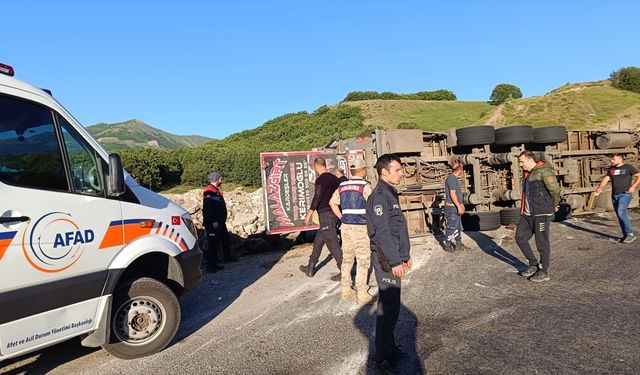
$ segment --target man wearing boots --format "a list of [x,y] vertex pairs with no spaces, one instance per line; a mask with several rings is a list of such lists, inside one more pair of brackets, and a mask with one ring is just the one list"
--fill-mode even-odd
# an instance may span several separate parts
[[[518,158],[519,164],[524,171],[523,191],[521,210],[521,217],[516,230],[516,242],[529,262],[529,268],[520,274],[534,282],[543,282],[549,280],[550,252],[550,223],[560,201],[560,188],[552,167],[544,161],[535,161],[533,151],[523,151]],[[540,263],[536,258],[530,245],[529,241],[532,236],[535,236],[536,247],[540,254]]]
[[217,172],[213,172],[208,177],[210,184],[204,189],[203,196],[203,223],[207,236],[207,245],[206,249],[207,265],[207,272],[216,272],[224,267],[217,264],[217,252],[219,247],[222,246],[225,262],[230,262],[237,261],[237,258],[231,255],[229,241],[229,233],[226,226],[227,210],[222,191],[220,189],[223,182],[223,177],[221,173]]
[[459,179],[463,172],[463,165],[457,159],[450,162],[452,171],[445,181],[445,198],[444,215],[446,219],[446,237],[443,244],[444,250],[448,252],[458,251],[467,249],[462,242],[462,231],[461,218],[465,211],[465,207],[463,203],[463,198],[461,185]]
[[[330,201],[330,205],[333,211],[342,223],[341,229],[342,241],[342,255],[343,259],[341,270],[342,279],[341,294],[343,300],[354,299],[360,304],[364,305],[372,301],[372,297],[368,292],[367,278],[370,266],[371,252],[366,223],[366,202],[372,191],[371,184],[365,180],[367,173],[364,160],[356,159],[350,165],[351,179],[342,182],[334,193]],[[351,285],[351,271],[355,260],[357,261],[355,293]]]
[[379,176],[379,181],[368,200],[366,213],[368,232],[371,243],[371,257],[379,290],[375,339],[375,360],[378,367],[389,373],[403,373],[403,368],[407,362],[408,356],[400,350],[395,341],[394,331],[399,315],[401,303],[401,280],[405,274],[412,266],[412,261],[410,257],[410,247],[407,224],[400,206],[397,192],[393,185],[399,185],[403,172],[400,158],[393,154],[386,154],[379,157],[376,163],[376,169]]
[[[339,185],[339,181],[337,177],[327,171],[325,158],[317,157],[314,161],[314,170],[316,174],[314,195],[309,209],[305,217],[305,225],[309,225],[314,211],[318,211],[319,223],[320,227],[315,238],[312,252],[309,259],[309,263],[305,266],[301,265],[299,269],[309,277],[313,277],[315,273],[315,268],[321,253],[322,247],[326,244],[331,254],[336,261],[339,271],[342,263],[342,255],[337,231],[338,219],[329,205],[329,200]],[[341,277],[339,274],[330,278],[335,281],[340,281]]]

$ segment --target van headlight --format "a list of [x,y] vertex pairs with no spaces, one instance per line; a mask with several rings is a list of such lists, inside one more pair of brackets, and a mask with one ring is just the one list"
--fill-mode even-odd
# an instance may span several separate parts
[[198,240],[198,237],[196,227],[193,221],[189,215],[184,213],[181,217],[183,222],[195,239]]

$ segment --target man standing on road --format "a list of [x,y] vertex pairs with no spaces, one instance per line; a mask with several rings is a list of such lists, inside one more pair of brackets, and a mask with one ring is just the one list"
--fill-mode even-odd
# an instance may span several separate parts
[[229,233],[226,226],[227,214],[227,210],[222,191],[220,189],[223,182],[223,177],[221,173],[217,172],[213,172],[208,177],[210,184],[204,189],[203,196],[203,225],[207,234],[207,249],[206,253],[207,261],[207,272],[216,272],[224,267],[217,265],[217,253],[219,246],[222,246],[225,262],[234,262],[238,259],[230,254]]
[[[341,270],[342,281],[341,294],[343,300],[356,299],[358,304],[365,305],[372,301],[372,297],[368,292],[367,278],[370,266],[371,251],[369,238],[367,233],[366,202],[372,191],[371,184],[365,180],[367,174],[364,160],[356,159],[351,163],[350,168],[352,178],[341,183],[329,202],[333,211],[342,223],[341,229],[342,241],[342,254],[343,258]],[[351,286],[351,272],[354,262],[354,258],[357,262],[355,293]]]
[[[550,223],[560,201],[560,188],[552,167],[543,161],[536,162],[532,151],[524,151],[518,157],[519,165],[524,171],[523,191],[521,210],[521,215],[516,232],[516,242],[529,262],[529,268],[520,274],[534,282],[542,282],[550,280],[548,272],[550,263]],[[540,263],[536,258],[530,245],[529,241],[532,236],[535,236],[536,247],[540,254]]]
[[444,242],[444,251],[451,252],[458,250],[465,250],[466,248],[462,242],[462,231],[461,218],[465,211],[465,207],[463,203],[463,198],[461,185],[459,179],[463,172],[463,165],[457,159],[451,162],[452,171],[445,181],[445,198],[444,214],[446,221],[446,238]]
[[[314,168],[316,175],[314,196],[304,221],[305,225],[309,225],[313,212],[317,210],[319,219],[319,229],[316,235],[313,245],[313,249],[309,259],[309,263],[305,266],[301,265],[299,269],[309,277],[313,277],[315,273],[315,268],[325,242],[340,271],[342,261],[342,256],[337,231],[338,219],[329,205],[329,201],[339,184],[338,178],[327,171],[325,158],[317,157],[314,161]],[[340,274],[331,278],[333,281],[340,281]]]
[[627,212],[630,203],[632,199],[632,194],[636,189],[640,181],[640,173],[634,166],[624,163],[623,155],[619,154],[614,154],[611,160],[611,167],[606,175],[596,189],[595,196],[599,195],[606,184],[611,180],[612,184],[612,201],[622,232],[623,236],[620,240],[621,243],[631,243],[637,239],[633,232],[632,225]]
[[397,191],[393,186],[400,183],[403,173],[400,157],[393,154],[386,154],[379,157],[375,166],[380,179],[368,200],[366,215],[369,237],[371,241],[371,257],[379,290],[375,340],[376,353],[375,358],[377,365],[383,370],[393,373],[399,373],[406,361],[407,357],[395,343],[394,330],[398,319],[401,303],[401,280],[405,274],[412,266],[407,223],[400,207]]

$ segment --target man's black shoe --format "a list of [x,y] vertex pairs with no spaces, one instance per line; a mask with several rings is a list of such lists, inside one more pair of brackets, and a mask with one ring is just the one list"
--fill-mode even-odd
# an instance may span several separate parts
[[541,269],[539,269],[536,273],[528,278],[530,281],[535,282],[545,282],[550,280],[549,274]]
[[535,266],[530,266],[525,270],[521,272],[521,276],[525,277],[529,277],[535,274],[538,270],[538,265],[533,265]]
[[207,265],[206,269],[208,273],[214,273],[217,271],[224,269],[224,267],[219,265]]
[[451,253],[455,252],[455,248],[452,243],[448,242],[450,241],[445,241],[443,244],[443,248],[445,252]]
[[315,269],[316,263],[311,261],[309,261],[309,262],[306,266],[302,265],[298,268],[309,277],[313,277],[315,273]]

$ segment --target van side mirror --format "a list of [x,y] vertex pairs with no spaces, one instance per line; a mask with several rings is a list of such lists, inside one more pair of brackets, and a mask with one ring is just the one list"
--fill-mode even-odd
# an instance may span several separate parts
[[108,186],[108,196],[116,197],[122,195],[125,191],[124,172],[120,155],[116,153],[111,153],[113,154],[109,154],[109,170],[107,188]]

